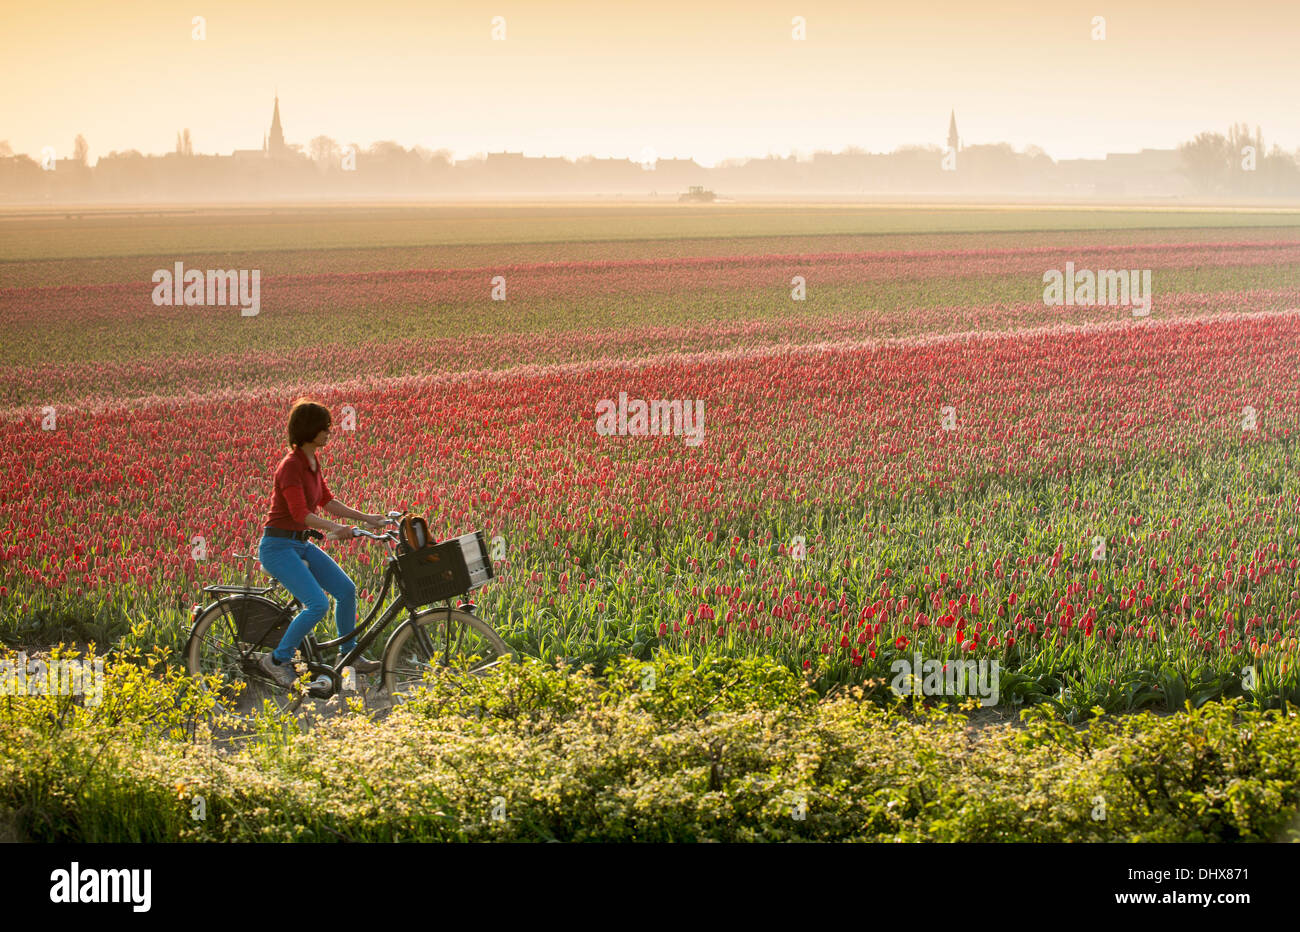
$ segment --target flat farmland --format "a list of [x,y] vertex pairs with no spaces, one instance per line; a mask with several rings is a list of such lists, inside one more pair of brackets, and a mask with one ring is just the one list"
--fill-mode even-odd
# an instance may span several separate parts
[[[897,704],[898,663],[996,661],[1000,674],[993,710],[1002,721],[1035,707],[1081,723],[1093,713],[1192,713],[1231,701],[1258,714],[1300,701],[1300,478],[1300,213],[902,207],[310,208],[171,216],[58,214],[0,218],[0,492],[7,512],[0,538],[0,639],[33,650],[62,639],[111,646],[130,635],[176,658],[203,585],[238,578],[230,553],[256,546],[289,402],[304,393],[356,416],[321,455],[335,496],[365,511],[410,506],[443,538],[479,529],[502,542],[498,577],[479,594],[479,608],[514,649],[544,666],[588,664],[616,693],[642,663],[672,673],[747,664],[819,697],[853,695],[873,710]],[[187,268],[259,270],[258,314],[228,305],[155,305],[153,273]],[[1051,273],[1149,273],[1149,313],[1070,288],[1070,303],[1046,299]],[[701,414],[689,430],[655,435],[599,416],[619,401],[661,400]],[[384,569],[378,548],[326,544],[369,599]],[[931,829],[879,825],[879,837],[940,837]],[[1269,812],[1293,808],[1294,779]]]

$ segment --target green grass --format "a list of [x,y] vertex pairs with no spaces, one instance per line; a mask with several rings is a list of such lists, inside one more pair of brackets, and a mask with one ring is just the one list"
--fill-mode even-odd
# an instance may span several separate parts
[[0,261],[146,255],[339,249],[389,249],[410,247],[653,241],[765,236],[889,236],[942,233],[1046,233],[1054,231],[1161,231],[1203,227],[1231,230],[1296,227],[1300,222],[1300,210],[1106,208],[1102,207],[856,206],[779,207],[758,205],[636,206],[614,204],[585,207],[509,206],[465,206],[414,208],[280,207],[214,212],[167,216],[113,215],[65,219],[67,210],[0,221]]

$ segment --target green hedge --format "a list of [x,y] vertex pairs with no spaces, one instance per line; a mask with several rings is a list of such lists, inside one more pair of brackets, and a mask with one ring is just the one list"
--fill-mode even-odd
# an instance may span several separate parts
[[292,719],[265,714],[234,751],[220,751],[206,739],[215,711],[210,700],[157,655],[120,657],[109,664],[104,701],[93,710],[65,697],[0,698],[0,835],[44,841],[612,840],[669,841],[848,840],[905,841],[1213,841],[1284,839],[1300,835],[1300,720],[1293,711],[1260,711],[1233,699],[1166,716],[1143,713],[1070,725],[1048,706],[1025,712],[1021,723],[976,725],[963,711],[899,704],[887,709],[850,691],[822,700],[785,667],[764,659],[724,660],[694,668],[681,656],[619,663],[603,676],[529,661],[467,683],[444,679],[380,720],[360,710],[318,722],[305,734]]

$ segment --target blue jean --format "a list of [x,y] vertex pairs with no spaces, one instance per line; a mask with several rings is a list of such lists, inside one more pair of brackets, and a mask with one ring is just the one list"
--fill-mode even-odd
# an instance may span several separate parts
[[[264,536],[259,545],[258,558],[264,569],[285,586],[305,606],[294,618],[284,636],[273,652],[274,658],[282,663],[289,661],[307,635],[324,616],[329,607],[327,592],[336,599],[335,623],[339,637],[351,634],[356,624],[356,588],[353,582],[328,554],[309,541]],[[355,646],[355,640],[350,638],[339,647],[344,655]]]

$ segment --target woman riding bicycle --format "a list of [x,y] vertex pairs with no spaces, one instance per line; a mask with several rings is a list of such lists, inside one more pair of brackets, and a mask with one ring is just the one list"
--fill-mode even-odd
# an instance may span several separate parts
[[[314,514],[319,507],[331,515],[366,523],[376,530],[384,528],[385,515],[361,513],[336,501],[325,483],[316,452],[328,442],[332,421],[327,408],[303,397],[293,403],[288,420],[288,439],[291,450],[279,462],[275,470],[272,498],[257,556],[263,568],[303,604],[277,647],[259,661],[261,670],[281,685],[290,686],[296,679],[292,659],[299,646],[329,608],[327,593],[336,600],[336,627],[339,638],[350,634],[356,626],[356,589],[354,583],[329,555],[307,539],[310,527],[324,532],[331,541],[351,538],[352,526],[340,524]],[[353,665],[359,673],[376,673],[381,668],[381,662],[363,659]],[[354,648],[354,639],[341,644],[340,656]]]

